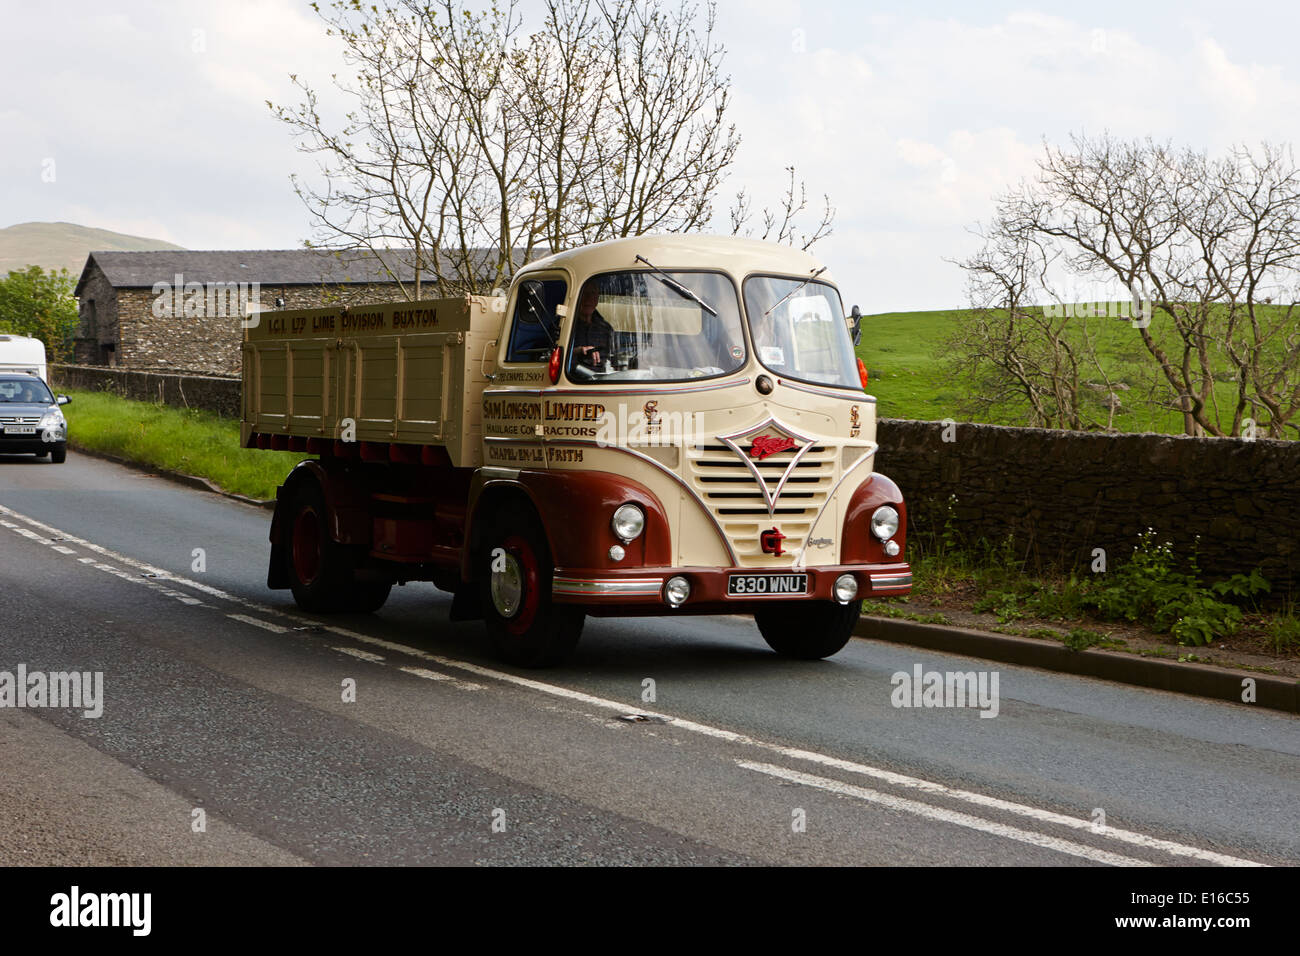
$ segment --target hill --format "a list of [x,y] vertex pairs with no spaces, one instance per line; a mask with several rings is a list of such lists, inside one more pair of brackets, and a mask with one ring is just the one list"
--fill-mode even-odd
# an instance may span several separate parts
[[182,247],[160,240],[134,236],[65,222],[28,222],[0,229],[0,275],[31,265],[37,265],[52,271],[65,268],[75,276],[79,274],[90,251],[178,250]]

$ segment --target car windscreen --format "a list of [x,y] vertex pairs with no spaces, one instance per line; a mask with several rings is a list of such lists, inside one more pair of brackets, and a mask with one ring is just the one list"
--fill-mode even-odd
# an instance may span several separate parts
[[752,338],[760,363],[775,373],[799,381],[843,387],[861,388],[856,358],[843,315],[838,291],[829,284],[785,277],[751,276],[744,281],[745,304]]
[[44,383],[38,379],[0,376],[0,402],[11,403],[44,404],[52,404],[54,400],[52,394]]
[[670,382],[712,377],[732,373],[745,365],[746,351],[735,285],[722,273],[682,271],[621,271],[594,276],[581,286],[570,328],[566,374],[575,383],[650,381]]

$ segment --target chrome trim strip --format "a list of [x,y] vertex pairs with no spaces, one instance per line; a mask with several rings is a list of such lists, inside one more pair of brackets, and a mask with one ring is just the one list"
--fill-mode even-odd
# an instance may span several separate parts
[[[879,446],[877,442],[869,442],[870,447],[844,471],[828,493],[826,501],[814,517],[809,527],[808,537],[811,536],[826,509],[834,499],[835,493],[848,476],[864,462],[873,457],[878,450]],[[793,562],[792,567],[803,567],[804,558],[808,547],[807,539]],[[841,538],[839,557],[842,557],[843,542]]]
[[659,470],[673,480],[695,500],[703,512],[708,517],[734,566],[740,566],[740,562],[728,538],[708,506],[683,477],[648,455],[643,454],[625,446],[602,444],[596,441],[568,439],[559,441],[547,442],[548,446],[559,447],[587,447],[629,454]]
[[841,399],[855,402],[877,404],[876,397],[864,392],[858,395],[851,394],[847,395],[840,391],[821,388],[805,385],[777,377],[778,384],[797,390],[822,396]]
[[553,578],[552,594],[571,595],[606,595],[659,596],[664,582],[664,578],[646,578],[592,579],[557,576]]
[[912,573],[904,574],[869,574],[872,590],[906,587],[912,586]]
[[532,397],[599,395],[600,396],[639,394],[683,394],[716,390],[749,384],[749,377],[707,385],[681,387],[677,385],[666,385],[643,387],[641,382],[626,382],[627,388],[615,389],[605,389],[541,388],[523,387],[519,388],[499,387],[484,390],[482,395],[506,395]]
[[[776,504],[786,483],[802,458],[816,443],[814,439],[806,436],[786,425],[770,414],[767,419],[757,425],[748,427],[716,437],[741,459],[753,476],[763,495],[769,511],[769,517],[773,517]],[[753,461],[735,442],[736,438],[755,432],[762,431],[772,425],[785,431],[787,435],[805,443],[790,461],[782,476],[774,492],[770,492],[765,479]]]

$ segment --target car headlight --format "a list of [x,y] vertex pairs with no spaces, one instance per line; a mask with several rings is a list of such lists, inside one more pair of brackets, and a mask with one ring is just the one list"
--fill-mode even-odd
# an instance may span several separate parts
[[641,534],[645,525],[645,514],[637,504],[628,503],[622,505],[614,511],[611,523],[612,529],[618,538],[625,542],[629,542]]
[[61,412],[56,408],[51,408],[44,413],[39,423],[39,427],[50,428],[60,428],[65,426],[65,420]]
[[872,534],[882,541],[890,540],[897,532],[899,525],[899,514],[892,506],[884,505],[874,511],[871,518],[871,528]]

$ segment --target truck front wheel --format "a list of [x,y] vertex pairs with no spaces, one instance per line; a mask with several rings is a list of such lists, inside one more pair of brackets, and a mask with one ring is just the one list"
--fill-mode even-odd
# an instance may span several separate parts
[[487,630],[496,656],[510,663],[531,668],[553,666],[562,662],[578,644],[586,614],[577,608],[554,603],[551,594],[553,563],[544,530],[535,515],[521,506],[513,506],[492,515],[478,555],[480,596]]
[[777,604],[756,612],[754,617],[761,634],[770,647],[781,656],[798,659],[813,660],[832,656],[843,648],[851,638],[861,612],[861,601],[854,600],[845,605],[830,601],[796,602]]
[[303,610],[320,613],[339,612],[369,613],[377,610],[387,601],[391,588],[391,582],[357,581],[354,577],[359,558],[352,549],[335,542],[330,535],[327,522],[327,507],[320,489],[315,484],[303,483],[297,489],[288,503],[283,552],[285,556],[288,579],[296,602]]

